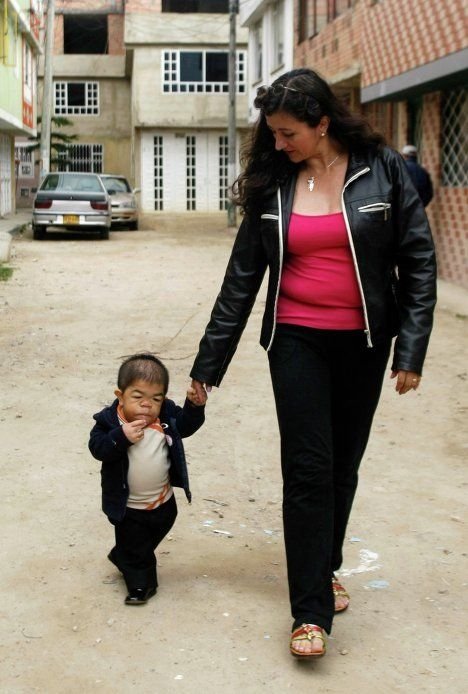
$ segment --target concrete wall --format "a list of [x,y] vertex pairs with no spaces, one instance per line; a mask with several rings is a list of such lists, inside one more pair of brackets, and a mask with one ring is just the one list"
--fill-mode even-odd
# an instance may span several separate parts
[[[134,124],[136,128],[147,127],[178,128],[218,128],[227,129],[228,115],[228,94],[209,94],[163,93],[162,88],[162,73],[161,69],[162,51],[159,47],[142,47],[134,50],[132,104],[134,115]],[[238,127],[244,126],[247,109],[247,95],[238,94],[236,98],[236,107]],[[203,46],[191,46],[195,51]]]

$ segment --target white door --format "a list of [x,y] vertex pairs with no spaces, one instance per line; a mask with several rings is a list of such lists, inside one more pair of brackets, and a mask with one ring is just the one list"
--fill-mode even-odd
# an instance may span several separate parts
[[11,193],[12,187],[11,146],[11,141],[9,137],[5,135],[0,135],[0,216],[4,216],[12,211],[12,202]]
[[206,132],[188,131],[181,133],[163,131],[159,132],[144,133],[142,140],[142,208],[144,212],[159,211],[184,212],[216,212],[226,209],[227,199],[227,136],[221,132]]

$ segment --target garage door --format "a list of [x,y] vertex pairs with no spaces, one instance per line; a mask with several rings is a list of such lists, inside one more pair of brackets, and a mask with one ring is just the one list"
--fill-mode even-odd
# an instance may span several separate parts
[[227,209],[228,159],[227,134],[220,132],[198,132],[194,131],[178,133],[164,131],[144,134],[142,140],[142,208],[144,212],[160,211],[185,212],[189,211],[214,212]]

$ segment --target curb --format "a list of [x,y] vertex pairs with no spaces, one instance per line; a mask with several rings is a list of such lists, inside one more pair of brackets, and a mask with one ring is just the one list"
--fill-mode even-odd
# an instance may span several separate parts
[[0,232],[0,262],[7,262],[10,260],[11,248],[12,237],[9,232]]

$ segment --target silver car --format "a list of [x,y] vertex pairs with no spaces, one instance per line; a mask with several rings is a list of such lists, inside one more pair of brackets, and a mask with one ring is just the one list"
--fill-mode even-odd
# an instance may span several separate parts
[[112,226],[123,225],[130,229],[134,230],[138,230],[138,207],[135,194],[140,192],[140,188],[132,189],[128,181],[124,176],[108,174],[100,174],[100,177],[107,191],[111,198],[112,222]]
[[111,222],[111,211],[110,198],[98,175],[93,173],[58,172],[47,174],[39,187],[34,201],[32,223],[33,235],[34,239],[43,239],[49,226],[62,230],[98,231],[102,239],[108,239]]

